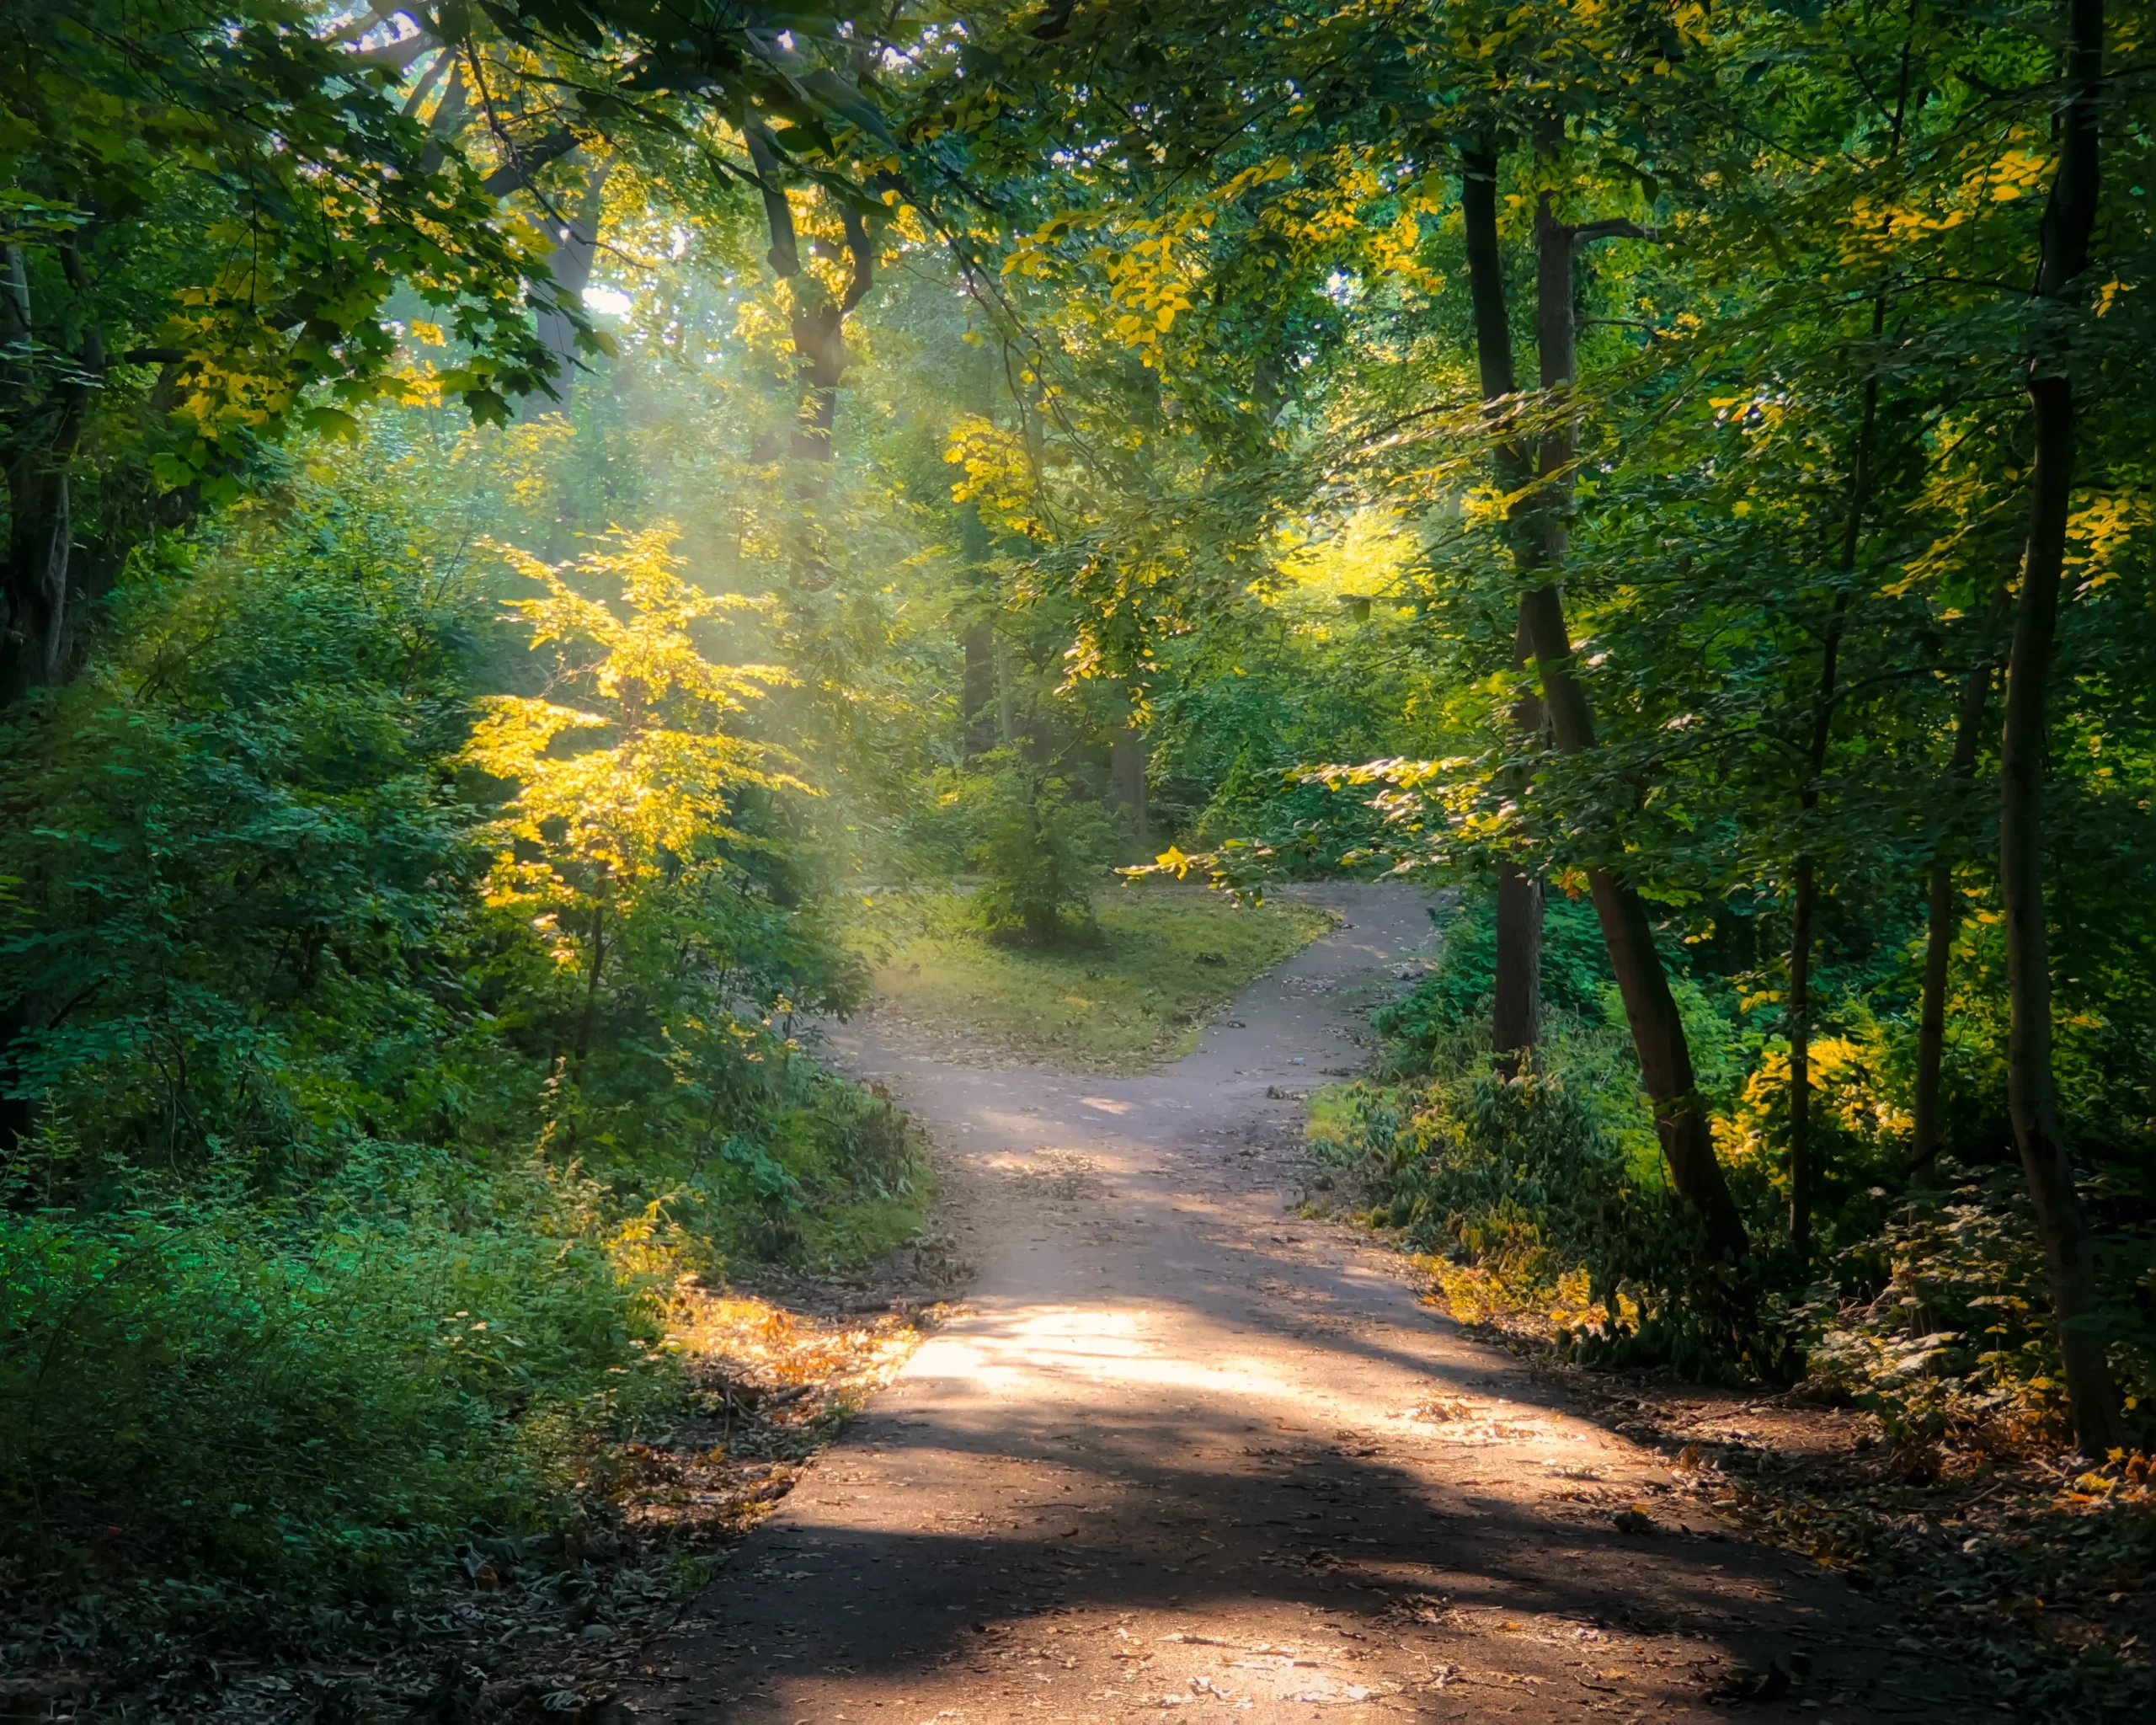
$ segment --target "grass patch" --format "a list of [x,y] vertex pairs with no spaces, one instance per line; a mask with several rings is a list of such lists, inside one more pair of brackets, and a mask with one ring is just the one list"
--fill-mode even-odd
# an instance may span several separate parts
[[1208,1016],[1251,980],[1337,925],[1333,911],[1278,900],[1247,909],[1203,889],[1154,886],[1108,890],[1097,901],[1097,941],[1059,949],[1037,950],[993,943],[973,922],[963,895],[944,893],[878,906],[863,940],[873,948],[879,1009],[937,1041],[942,1055],[962,1061],[1034,1064],[1088,1072],[1128,1074],[1153,1070],[1192,1048]]

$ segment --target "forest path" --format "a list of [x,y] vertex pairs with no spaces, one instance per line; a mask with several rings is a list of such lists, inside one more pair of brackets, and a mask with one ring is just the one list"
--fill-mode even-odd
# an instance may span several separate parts
[[[1168,1709],[1260,1724],[1325,1717],[1724,1719],[1738,1688],[1745,1719],[1972,1718],[1985,1710],[1962,1677],[1897,1648],[1877,1612],[1834,1577],[1738,1537],[1671,1496],[1663,1460],[1582,1417],[1527,1368],[1420,1305],[1399,1260],[1350,1228],[1293,1218],[1296,1091],[1355,1062],[1370,1008],[1430,935],[1422,898],[1405,888],[1331,886],[1308,895],[1344,912],[1344,925],[1246,988],[1188,1056],[1155,1076],[1119,1080],[944,1065],[857,1026],[832,1038],[842,1065],[885,1081],[942,1146],[948,1215],[980,1272],[961,1316],[941,1330],[727,1566],[627,1696],[640,1719],[766,1725],[1136,1720]],[[1623,1532],[1611,1512],[1646,1503],[1657,1530]]]

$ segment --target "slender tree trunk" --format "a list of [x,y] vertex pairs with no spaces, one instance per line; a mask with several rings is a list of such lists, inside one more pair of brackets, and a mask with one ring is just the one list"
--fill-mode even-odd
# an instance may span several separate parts
[[1134,835],[1141,845],[1150,845],[1147,798],[1147,737],[1134,719],[1115,734],[1111,745],[1111,775],[1116,800],[1130,821]]
[[[4,576],[0,576],[0,603],[4,603],[5,643],[0,643],[0,706],[11,705],[34,688],[65,683],[75,670],[69,600],[75,531],[69,470],[78,447],[93,379],[102,373],[106,360],[101,339],[94,325],[83,333],[79,377],[61,385],[48,399],[51,418],[42,436],[17,450],[5,473],[9,519]],[[23,252],[11,243],[0,250],[7,276],[0,284],[0,331],[26,347],[38,339]],[[64,252],[72,283],[82,286],[80,262],[71,249]],[[18,375],[4,379],[13,391],[27,387]]]
[[[1801,1266],[1810,1263],[1817,1169],[1811,1128],[1810,1035],[1812,1025],[1811,976],[1817,873],[1806,830],[1793,871],[1791,934],[1785,1023],[1790,1062],[1790,1225],[1793,1252]],[[1850,503],[1838,558],[1838,574],[1842,577],[1823,636],[1813,709],[1812,729],[1799,798],[1803,823],[1807,830],[1818,806],[1828,756],[1838,685],[1838,652],[1846,625],[1849,580],[1854,573],[1870,481],[1870,451],[1876,428],[1878,393],[1876,377],[1867,379],[1853,472]],[[1876,301],[1872,330],[1876,340],[1883,329],[1884,304]]]
[[[1929,866],[1925,958],[1923,977],[1910,1169],[1913,1178],[1926,1179],[1935,1163],[1940,1140],[1940,1110],[1946,992],[1951,952],[1956,925],[1952,887],[1953,855],[1949,843],[1942,841]],[[1988,658],[1967,672],[1961,692],[1956,736],[1948,770],[1950,783],[1958,783],[1972,777],[1993,670]],[[2003,590],[1992,606],[1993,626],[2004,609],[2005,597]]]
[[[971,617],[963,632],[963,670],[960,698],[963,745],[967,760],[987,754],[997,745],[995,647],[993,617],[984,610]],[[969,499],[961,505],[959,517],[959,549],[969,583],[976,587],[976,602],[985,602],[981,591],[989,584],[986,569],[991,547],[990,537],[975,501]]]
[[587,980],[587,988],[573,1053],[575,1065],[580,1070],[588,1055],[595,1022],[596,1005],[606,950],[606,921],[609,877],[602,874],[593,912],[591,957]]
[[964,657],[961,696],[963,750],[967,759],[974,759],[996,747],[996,681],[993,625],[988,617],[979,617],[967,624],[962,638]]
[[[1849,583],[1854,571],[1872,481],[1871,466],[1879,399],[1876,353],[1885,328],[1886,299],[1883,290],[1872,295],[1871,339],[1875,354],[1865,382],[1861,419],[1852,466],[1851,493],[1837,562],[1839,583],[1822,642],[1810,751],[1800,795],[1803,830],[1793,873],[1791,939],[1785,1028],[1790,1047],[1790,1224],[1793,1251],[1800,1266],[1810,1263],[1817,1170],[1811,1126],[1811,973],[1817,876],[1809,831],[1822,788],[1837,692],[1838,658],[1849,607]],[[1898,156],[1908,99],[1917,0],[1911,0],[1909,30],[1904,36],[1887,160]]]
[[[1492,1048],[1499,1071],[1514,1076],[1539,1041],[1540,1004],[1540,979],[1544,906],[1541,883],[1514,862],[1505,861],[1497,869]],[[1496,405],[1517,395],[1517,384],[1496,216],[1498,153],[1494,142],[1485,138],[1462,156],[1462,202],[1480,378],[1483,398]],[[1500,437],[1495,451],[1499,482],[1515,500],[1509,515],[1516,527],[1531,508],[1532,466],[1514,438]],[[1538,736],[1545,725],[1541,702],[1524,676],[1523,689],[1512,710],[1513,725],[1524,737]],[[1513,531],[1515,556],[1524,571],[1539,567],[1540,545],[1533,532]],[[1524,610],[1516,626],[1514,668],[1524,673],[1532,657]],[[1516,798],[1525,790],[1524,775],[1508,775]]]
[[1785,1019],[1790,1070],[1789,1210],[1792,1250],[1799,1266],[1808,1265],[1811,1257],[1811,1223],[1814,1204],[1815,1169],[1810,1126],[1810,969],[1816,874],[1814,858],[1807,852],[1796,857],[1793,874],[1791,936]]
[[[2059,1117],[2054,1078],[2041,816],[2048,692],[2076,456],[2075,398],[2066,344],[2056,328],[2046,328],[2026,381],[2036,426],[2030,529],[2009,665],[2001,750],[2000,857],[2011,1016],[2008,1068],[2009,1109],[2052,1284],[2071,1416],[2083,1450],[2099,1456],[2121,1441],[2116,1395],[2109,1371],[2091,1241]],[[2038,296],[2065,311],[2088,264],[2100,175],[2098,98],[2105,40],[2103,0],[2068,0],[2068,97],[2060,116],[2059,163],[2044,219]]]
[[[1497,946],[1492,1020],[1492,1047],[1497,1070],[1509,1079],[1533,1063],[1540,1029],[1540,971],[1545,914],[1544,883],[1509,859],[1498,866],[1496,915]],[[1515,702],[1510,717],[1521,738],[1539,737],[1546,724],[1542,702],[1529,686]],[[1515,625],[1514,670],[1526,674],[1534,658],[1525,617]],[[1516,799],[1524,797],[1528,777],[1524,770],[1512,775],[1511,788]]]
[[[1606,867],[1588,870],[1590,888],[1675,1190],[1703,1218],[1711,1254],[1734,1260],[1748,1250],[1746,1231],[1713,1149],[1710,1120],[1699,1097],[1683,1022],[1654,941],[1651,920],[1636,891]],[[1572,268],[1581,237],[1639,232],[1629,224],[1597,223],[1586,231],[1559,221],[1546,195],[1539,202],[1535,222],[1538,267],[1537,322],[1543,389],[1553,394],[1569,389],[1574,377],[1576,329]],[[1522,602],[1555,742],[1564,753],[1586,753],[1595,746],[1593,714],[1576,674],[1561,589],[1554,581],[1525,594]],[[1550,572],[1561,571],[1567,547],[1564,514],[1571,496],[1575,438],[1570,417],[1561,415],[1540,439],[1538,498],[1544,563]]]

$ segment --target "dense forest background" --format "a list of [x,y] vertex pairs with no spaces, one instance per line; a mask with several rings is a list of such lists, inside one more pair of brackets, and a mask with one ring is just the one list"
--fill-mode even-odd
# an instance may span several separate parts
[[678,7],[544,0],[478,9],[64,0],[8,11],[0,153],[0,442],[8,472],[0,968],[0,1584],[45,1648],[377,1632],[470,1535],[568,1515],[599,1453],[677,1391],[669,1308],[681,1279],[755,1262],[859,1265],[915,1236],[929,1179],[904,1119],[803,1053],[801,1023],[860,1007],[879,959],[963,877],[966,928],[1018,948],[1083,945],[1112,865],[1262,895],[1283,879],[1394,873],[1447,889],[1431,975],[1385,1021],[1385,1067],[1324,1101],[1318,1146],[1373,1220],[1459,1268],[1579,1361],[1787,1385],[1863,1402],[1907,1441],[2079,1455],[2088,1496],[2138,1487],[2156,1417],[2156,750],[2148,8],[2115,2],[1403,4]]

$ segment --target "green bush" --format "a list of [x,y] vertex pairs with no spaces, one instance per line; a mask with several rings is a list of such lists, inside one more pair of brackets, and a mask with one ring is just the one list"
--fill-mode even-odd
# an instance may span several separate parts
[[[1536,1071],[1509,1081],[1492,1071],[1488,1032],[1494,938],[1489,904],[1471,897],[1447,916],[1437,958],[1416,990],[1376,1014],[1392,1082],[1353,1087],[1330,1140],[1332,1154],[1352,1166],[1380,1222],[1403,1230],[1411,1246],[1486,1269],[1513,1305],[1550,1310],[1561,1303],[1599,1308],[1599,1318],[1561,1325],[1556,1339],[1573,1357],[1594,1364],[1660,1364],[1702,1379],[1787,1376],[1796,1368],[1791,1316],[1758,1261],[1736,1270],[1707,1265],[1694,1217],[1670,1189],[1590,907],[1556,899],[1546,924],[1544,1022]],[[1700,1055],[1704,1090],[1733,1081],[1736,1063],[1723,1057],[1729,1034],[1699,983],[1680,975],[1675,984]],[[1725,1169],[1756,1236],[1772,1244],[1777,1226],[1773,1194],[1758,1164],[1748,1161]],[[1560,1285],[1577,1272],[1584,1275],[1583,1300],[1559,1302]]]
[[1114,822],[1098,805],[1085,799],[1066,778],[1047,773],[1014,755],[996,761],[981,798],[978,834],[970,855],[983,879],[974,902],[979,921],[991,935],[1042,948],[1094,937],[1093,896],[1118,836]]
[[458,766],[476,695],[521,652],[473,581],[429,563],[421,523],[304,483],[119,597],[114,649],[0,734],[0,875],[10,882],[0,955],[11,1135],[0,1146],[0,1589],[13,1616],[69,1620],[75,1642],[170,1632],[267,1641],[374,1614],[438,1583],[459,1541],[542,1525],[566,1512],[596,1445],[632,1430],[670,1386],[663,1305],[676,1276],[748,1255],[857,1263],[913,1232],[926,1194],[910,1129],[888,1103],[814,1067],[789,1041],[792,1013],[846,1007],[864,974],[794,880],[780,820],[755,808],[614,922],[606,987],[595,996],[548,920],[488,896],[485,824],[500,791]]
[[[563,1511],[588,1447],[663,1394],[670,1369],[662,1343],[663,1284],[619,1273],[605,1240],[565,1214],[542,1170],[388,1208],[369,1200],[362,1177],[302,1214],[211,1195],[118,1217],[17,1212],[0,1225],[0,1555],[46,1595],[117,1589],[118,1616],[138,1628],[276,1631],[307,1607],[348,1613],[394,1605],[476,1529],[515,1533],[544,1525]],[[456,1226],[458,1198],[493,1210],[491,1226]],[[400,1158],[402,1183],[424,1188],[429,1172]]]

